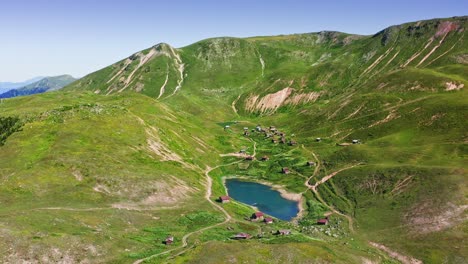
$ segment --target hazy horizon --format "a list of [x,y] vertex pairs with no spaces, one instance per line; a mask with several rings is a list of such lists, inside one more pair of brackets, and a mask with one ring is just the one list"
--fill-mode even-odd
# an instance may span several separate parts
[[303,33],[330,30],[356,34],[369,35],[392,25],[427,19],[467,15],[468,4],[455,1],[393,1],[385,3],[370,1],[354,1],[350,3],[337,3],[333,1],[314,3],[302,0],[285,3],[278,1],[258,1],[251,3],[245,0],[226,3],[211,0],[198,2],[180,1],[169,3],[147,3],[143,0],[129,1],[84,1],[58,0],[44,1],[21,0],[0,4],[2,12],[0,34],[4,39],[0,55],[5,61],[0,67],[0,82],[20,82],[39,76],[52,76],[66,74],[79,78],[107,66],[136,52],[164,41],[175,47],[182,47],[206,38],[226,36],[241,37]]

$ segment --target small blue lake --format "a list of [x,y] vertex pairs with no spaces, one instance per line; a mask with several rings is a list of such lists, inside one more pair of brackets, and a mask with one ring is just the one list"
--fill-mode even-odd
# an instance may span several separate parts
[[288,221],[295,217],[299,213],[298,203],[294,201],[288,200],[282,197],[279,192],[266,185],[253,182],[248,182],[235,179],[226,179],[226,185],[229,196],[235,200],[258,208],[262,212],[282,220]]

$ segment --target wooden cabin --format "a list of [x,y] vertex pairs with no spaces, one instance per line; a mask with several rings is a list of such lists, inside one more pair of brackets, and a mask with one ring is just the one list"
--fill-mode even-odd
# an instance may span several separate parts
[[264,214],[261,212],[254,212],[256,213],[252,214],[251,219],[254,221],[263,220],[264,218]]
[[230,197],[228,196],[221,196],[220,195],[219,200],[221,203],[226,203],[230,202]]
[[285,167],[283,168],[282,169],[282,173],[285,174],[289,174],[290,172],[289,168]]
[[282,229],[284,230],[279,230],[277,231],[277,235],[290,235],[291,233],[291,231],[290,230]]
[[272,224],[273,222],[273,218],[269,217],[265,217],[267,218],[264,218],[264,222],[267,224]]
[[174,238],[173,236],[169,236],[165,239],[164,244],[169,245],[170,245],[174,242]]
[[250,161],[251,161],[255,159],[254,156],[249,155],[244,159]]
[[328,217],[328,216],[322,219],[317,220],[317,224],[320,225],[327,225],[329,220]]
[[250,239],[251,237],[251,235],[246,233],[239,233],[237,234],[232,238],[238,240],[246,239]]

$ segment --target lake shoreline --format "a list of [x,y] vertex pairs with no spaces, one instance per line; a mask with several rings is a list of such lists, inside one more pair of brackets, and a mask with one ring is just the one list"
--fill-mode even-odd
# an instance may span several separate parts
[[[226,179],[236,179],[243,180],[247,182],[259,183],[270,187],[274,190],[279,192],[282,198],[287,199],[285,200],[293,201],[297,203],[298,211],[297,215],[289,221],[296,221],[302,217],[305,211],[304,204],[304,196],[300,193],[293,193],[286,190],[284,186],[279,185],[269,182],[261,180],[258,180],[243,176],[223,176],[221,179],[227,194],[228,193],[228,189],[226,185]],[[251,207],[256,209],[256,207],[252,206]]]

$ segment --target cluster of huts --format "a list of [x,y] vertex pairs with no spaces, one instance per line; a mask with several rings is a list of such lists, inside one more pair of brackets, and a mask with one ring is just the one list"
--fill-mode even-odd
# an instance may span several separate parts
[[[266,216],[263,212],[259,211],[257,211],[250,216],[249,220],[253,222],[263,222],[266,224],[272,224],[274,223],[274,219],[272,217]],[[231,238],[238,240],[245,239],[249,239],[252,237],[250,234],[244,233],[239,233],[234,236]],[[329,220],[328,214],[325,218],[317,220],[317,225],[327,225]],[[231,199],[230,197],[226,195],[227,196],[220,196],[218,200],[221,203],[228,203],[232,200]],[[290,235],[292,231],[284,229],[283,229],[281,230],[277,230],[276,234],[279,235]]]
[[251,132],[252,133],[256,132],[257,133],[262,133],[264,134],[266,138],[271,138],[271,142],[274,143],[278,143],[287,144],[291,146],[293,146],[297,144],[296,140],[291,140],[287,141],[286,138],[286,133],[282,132],[281,132],[274,126],[270,126],[267,128],[263,128],[259,125],[258,124],[255,128],[250,131],[248,127],[244,127],[243,130],[243,135],[249,137]]
[[[265,137],[270,138],[272,143],[278,143],[287,144],[291,146],[297,145],[297,142],[295,140],[291,140],[287,141],[286,138],[286,133],[280,131],[274,126],[269,126],[266,130],[259,125],[250,131],[253,132],[264,133]],[[255,160],[255,157],[251,155],[246,155],[244,160],[251,161]],[[290,174],[290,169],[284,166],[281,171],[284,174]],[[250,135],[248,127],[244,127],[244,136],[248,136]],[[263,161],[267,161],[270,159],[267,155],[263,155],[260,160]],[[309,161],[305,164],[308,166],[314,166],[317,164],[313,161]],[[241,149],[239,153],[246,154],[245,149]],[[280,139],[276,138],[280,136]],[[317,138],[320,140],[322,139]]]
[[[255,222],[262,222],[266,224],[273,224],[274,220],[272,217],[266,216],[263,212],[257,211],[250,216],[250,221]],[[251,234],[241,232],[230,238],[237,240],[243,240],[252,238]],[[275,234],[278,235],[290,235],[292,230],[287,229],[278,229]],[[318,219],[316,225],[327,225],[329,221],[329,217],[328,215],[324,218]],[[228,203],[232,200],[229,196],[225,195],[219,197],[218,202],[223,203]],[[163,243],[166,245],[170,245],[174,243],[174,236],[167,236]],[[233,229],[228,229],[231,230]]]
[[[243,135],[247,137],[250,136],[250,133],[263,133],[266,138],[271,138],[271,142],[275,144],[277,143],[286,144],[290,146],[298,145],[296,141],[292,139],[288,141],[286,139],[286,133],[280,131],[274,126],[270,126],[265,129],[258,125],[255,128],[249,131],[248,127],[243,127]],[[275,221],[272,217],[264,216],[266,215],[262,212],[259,211],[252,214],[249,219],[254,222],[260,222],[262,221],[266,224],[271,224]],[[238,233],[231,238],[233,239],[240,240],[249,239],[253,236],[247,233]],[[326,218],[318,219],[316,223],[318,225],[327,225],[329,221],[329,216],[324,217]],[[221,203],[229,203],[232,199],[228,196],[220,196],[218,200]],[[292,231],[283,229],[281,230],[277,230],[276,235],[290,235]],[[287,167],[283,167],[280,171],[284,174],[288,174],[292,171]],[[165,244],[172,244],[173,240],[173,237],[167,237]],[[255,159],[255,157],[251,155],[246,155],[245,160],[251,161]],[[307,161],[306,166],[316,166],[316,163],[313,161]],[[260,160],[263,161],[268,161],[269,157],[267,155],[263,155]],[[360,144],[359,140],[352,140],[352,144]],[[241,149],[239,153],[246,154],[246,149]],[[316,138],[317,143],[323,140],[320,138]],[[226,125],[225,129],[229,129],[230,127]],[[350,143],[343,143],[344,145],[349,144]]]

